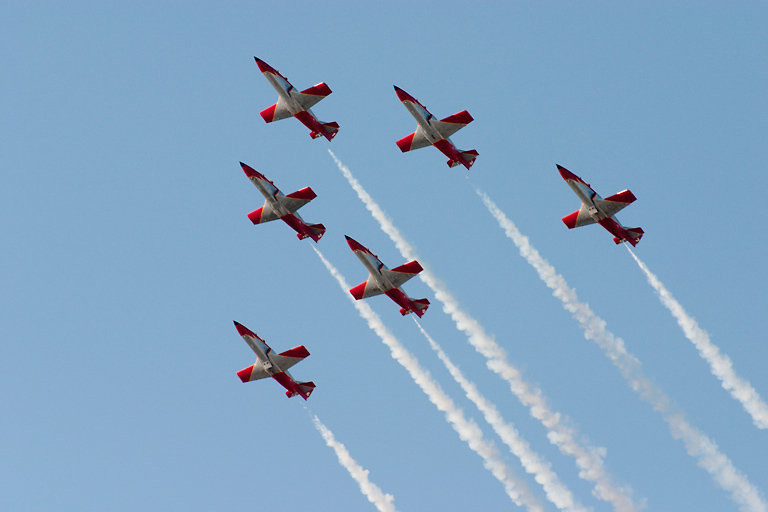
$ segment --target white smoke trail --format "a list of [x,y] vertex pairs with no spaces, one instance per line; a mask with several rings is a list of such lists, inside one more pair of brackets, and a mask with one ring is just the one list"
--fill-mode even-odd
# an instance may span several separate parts
[[321,423],[317,416],[313,416],[313,422],[315,427],[320,433],[328,446],[334,450],[340,463],[349,473],[358,484],[361,491],[371,503],[373,503],[380,512],[397,512],[394,503],[394,497],[389,494],[384,494],[380,488],[369,480],[368,476],[369,471],[362,468],[350,455],[345,446],[337,441],[332,433],[325,425]]
[[[617,486],[604,468],[603,459],[606,449],[582,445],[574,428],[567,424],[566,418],[558,412],[551,410],[543,393],[539,388],[526,382],[519,371],[507,361],[506,353],[482,327],[475,319],[461,309],[459,303],[450,293],[444,283],[437,279],[425,263],[420,261],[424,269],[418,276],[430,287],[438,300],[443,304],[443,311],[451,316],[458,329],[466,334],[471,345],[487,359],[487,367],[499,375],[508,383],[513,394],[529,409],[532,416],[540,421],[548,431],[547,438],[564,454],[574,457],[579,468],[579,477],[594,483],[593,495],[597,498],[611,503],[617,512],[635,512],[643,508],[631,501],[631,489]],[[352,174],[350,170],[329,150],[337,166],[385,233],[389,236],[405,259],[417,259],[416,252],[395,227],[393,223]]]
[[584,331],[585,337],[596,342],[618,368],[633,390],[662,414],[664,419],[669,425],[673,437],[683,441],[688,454],[697,459],[697,464],[708,472],[716,483],[729,493],[742,512],[767,512],[768,507],[760,491],[751,484],[746,476],[734,467],[731,461],[719,451],[715,443],[685,419],[683,414],[675,410],[670,398],[642,372],[640,361],[626,351],[623,340],[607,330],[605,321],[595,315],[587,304],[580,302],[574,290],[569,287],[564,279],[531,245],[528,238],[520,233],[512,221],[508,219],[487,194],[478,189],[476,191],[490,212],[517,247],[520,253],[537,272],[541,278],[578,322]]
[[468,380],[435,340],[427,333],[418,320],[414,317],[414,321],[435,352],[458,384],[462,387],[466,395],[478,408],[482,413],[487,421],[515,456],[519,458],[523,466],[528,473],[534,475],[536,482],[542,485],[547,497],[558,509],[571,512],[587,512],[589,509],[576,502],[571,491],[560,481],[558,476],[552,471],[550,463],[542,459],[519,434],[515,428],[504,420],[495,405],[481,394],[474,383]]
[[503,485],[507,494],[516,505],[525,507],[531,512],[543,512],[544,508],[537,498],[532,494],[523,480],[519,479],[499,456],[492,443],[484,439],[482,432],[474,421],[466,419],[462,411],[442,389],[426,370],[422,368],[418,361],[389,331],[378,316],[365,301],[356,301],[348,291],[349,285],[340,273],[320,252],[316,247],[312,246],[327,269],[336,280],[343,292],[352,302],[360,315],[391,351],[392,357],[406,369],[412,378],[437,408],[445,414],[446,418],[462,440],[483,459],[483,464]]
[[720,353],[719,348],[711,342],[708,333],[699,327],[695,319],[691,317],[660,281],[636,255],[628,245],[627,248],[646,276],[648,281],[656,292],[662,303],[673,315],[687,338],[695,345],[701,356],[709,363],[712,373],[720,380],[723,387],[738,401],[751,416],[755,425],[762,430],[768,428],[768,406],[749,382],[737,376],[732,366],[732,362],[728,356]]

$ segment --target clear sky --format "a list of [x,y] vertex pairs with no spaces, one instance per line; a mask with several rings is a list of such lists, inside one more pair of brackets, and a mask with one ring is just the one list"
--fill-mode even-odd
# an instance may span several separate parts
[[[642,364],[642,369],[762,494],[768,491],[768,437],[721,385],[658,298],[630,254],[597,225],[569,231],[560,220],[580,205],[555,168],[563,164],[606,196],[628,188],[639,199],[619,214],[622,223],[646,230],[636,252],[733,363],[734,370],[767,400],[768,178],[764,166],[768,137],[768,7],[760,2],[678,3],[468,2],[268,2],[188,3],[7,2],[0,5],[0,232],[4,244],[0,254],[0,511],[165,510],[375,510],[316,430],[310,417],[317,415],[400,511],[505,510],[518,508],[367,325],[309,246],[282,222],[253,226],[245,215],[264,203],[237,163],[242,160],[266,175],[286,194],[310,185],[319,196],[299,213],[328,229],[317,247],[353,286],[368,275],[344,241],[345,233],[368,247],[392,268],[406,261],[340,173],[328,148],[346,165],[467,312],[506,350],[507,358],[590,445],[603,448],[605,468],[616,483],[632,489],[632,500],[654,511],[739,511],[738,506],[672,435],[662,416],[638,396],[509,240],[474,191],[484,191]],[[420,323],[584,505],[600,512],[615,508],[595,498],[573,462],[546,439],[547,432],[470,345],[424,282],[413,278],[404,290],[433,304]],[[385,296],[368,301],[386,326],[477,425],[548,510],[557,510],[465,397],[410,318]],[[394,143],[417,126],[395,95],[393,84],[411,93],[439,119],[466,109],[475,121],[452,137],[458,147],[480,152],[472,171],[449,167],[434,147],[403,154]],[[342,128],[334,141],[314,140],[296,119],[266,125],[258,114],[278,96],[259,72],[253,56],[266,60],[302,90],[324,80],[334,92],[312,110]],[[234,330],[234,319],[261,335],[278,353],[303,343],[312,355],[291,370],[295,378],[316,382],[310,401],[287,397],[273,380],[242,385],[235,372],[254,363],[254,355]]]

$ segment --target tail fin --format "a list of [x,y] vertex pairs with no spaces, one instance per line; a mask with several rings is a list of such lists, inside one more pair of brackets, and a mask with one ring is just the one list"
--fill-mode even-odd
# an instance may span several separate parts
[[312,225],[307,225],[307,228],[310,230],[311,234],[306,234],[306,232],[301,232],[297,233],[297,237],[302,240],[310,236],[316,243],[322,237],[326,230],[325,226],[322,224],[314,224]]
[[426,298],[422,299],[412,300],[412,302],[416,309],[413,311],[402,308],[400,310],[401,315],[405,316],[407,314],[412,312],[416,314],[417,316],[421,318],[428,308],[430,303]]
[[623,240],[617,237],[613,239],[616,244],[619,244],[624,241],[630,243],[633,247],[636,246],[644,234],[644,231],[639,227],[635,228],[625,228],[625,230],[629,236],[629,239]]
[[472,149],[467,151],[460,151],[461,160],[456,160],[454,159],[448,160],[447,165],[450,167],[454,167],[460,164],[464,165],[469,171],[475,160],[479,155],[476,150]]
[[299,383],[298,384],[300,388],[304,394],[303,399],[307,400],[316,387],[314,383],[310,381],[311,382],[307,382]]
[[327,123],[322,123],[326,133],[325,134],[326,138],[330,141],[337,135],[339,128],[338,123],[334,122]]

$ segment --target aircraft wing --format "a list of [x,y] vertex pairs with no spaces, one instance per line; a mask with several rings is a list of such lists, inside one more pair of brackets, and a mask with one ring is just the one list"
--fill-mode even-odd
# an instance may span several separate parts
[[415,132],[397,141],[398,146],[402,152],[405,152],[433,145],[431,144],[420,124]]
[[566,225],[570,229],[587,225],[593,224],[598,222],[598,220],[590,214],[587,206],[583,202],[580,209],[562,218],[562,220]]
[[261,111],[260,114],[264,121],[268,123],[292,117],[293,114],[281,96],[279,97],[277,103]]
[[369,276],[368,280],[354,287],[349,290],[353,297],[358,300],[371,297],[382,294],[388,291],[380,287],[378,283],[374,280],[372,276]]
[[472,116],[465,110],[460,112],[439,121],[432,121],[432,124],[445,139],[449,137],[468,124],[473,121]]
[[263,379],[271,376],[263,366],[257,358],[257,362],[253,365],[237,372],[238,377],[240,377],[241,381],[245,383],[251,381]]
[[307,349],[302,345],[286,351],[280,354],[271,356],[271,360],[284,372],[310,355]]
[[332,92],[330,88],[323,82],[298,93],[292,93],[293,96],[305,111],[309,109]]
[[423,270],[420,264],[414,260],[393,269],[382,269],[382,273],[395,287],[399,287],[413,277]]
[[611,217],[624,208],[636,200],[636,198],[628,189],[606,198],[602,199],[595,198],[595,203],[607,216]]
[[295,212],[310,201],[317,197],[313,190],[310,187],[306,187],[289,195],[276,197],[280,204],[284,207],[291,213]]

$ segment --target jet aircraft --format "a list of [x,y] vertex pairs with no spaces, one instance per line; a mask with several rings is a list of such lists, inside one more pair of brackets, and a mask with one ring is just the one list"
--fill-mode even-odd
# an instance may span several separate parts
[[281,219],[297,232],[297,237],[301,240],[309,237],[317,243],[327,229],[321,224],[306,224],[296,211],[317,196],[311,188],[307,187],[286,196],[269,180],[264,176],[246,164],[240,162],[241,167],[247,176],[265,197],[265,205],[247,215],[254,225],[277,219]]
[[336,135],[340,126],[335,122],[323,123],[311,112],[311,107],[330,94],[332,90],[324,83],[320,83],[299,93],[286,78],[268,64],[258,58],[254,57],[260,70],[279,94],[278,102],[259,113],[267,123],[284,119],[291,117],[295,117],[310,130],[310,135],[313,139],[324,135],[330,142]]
[[416,119],[418,126],[415,132],[397,141],[398,148],[405,152],[433,145],[449,158],[447,163],[450,168],[462,164],[469,170],[479,153],[475,150],[461,151],[457,149],[449,137],[474,120],[472,116],[465,110],[438,121],[422,104],[402,89],[394,86],[397,96],[410,113]]
[[257,360],[255,364],[236,373],[243,383],[270,377],[274,379],[286,389],[286,396],[291,397],[298,395],[307,400],[315,387],[314,382],[296,382],[287,370],[310,355],[305,346],[299,346],[279,354],[274,354],[271,348],[261,338],[246,327],[235,321],[234,323],[238,332],[257,355]]
[[630,190],[625,190],[604,199],[593,190],[590,185],[577,176],[558,164],[558,170],[563,178],[582,201],[582,205],[580,209],[562,218],[562,220],[569,229],[591,224],[598,223],[614,235],[614,243],[619,244],[626,241],[635,247],[645,232],[640,228],[628,228],[620,224],[615,214],[637,199]]
[[348,244],[370,273],[367,280],[349,290],[353,297],[358,300],[378,295],[384,293],[401,307],[400,312],[403,315],[413,312],[419,317],[423,316],[430,304],[427,299],[413,299],[409,297],[401,290],[400,286],[423,270],[420,264],[415,260],[390,270],[369,250],[350,237],[345,235]]

